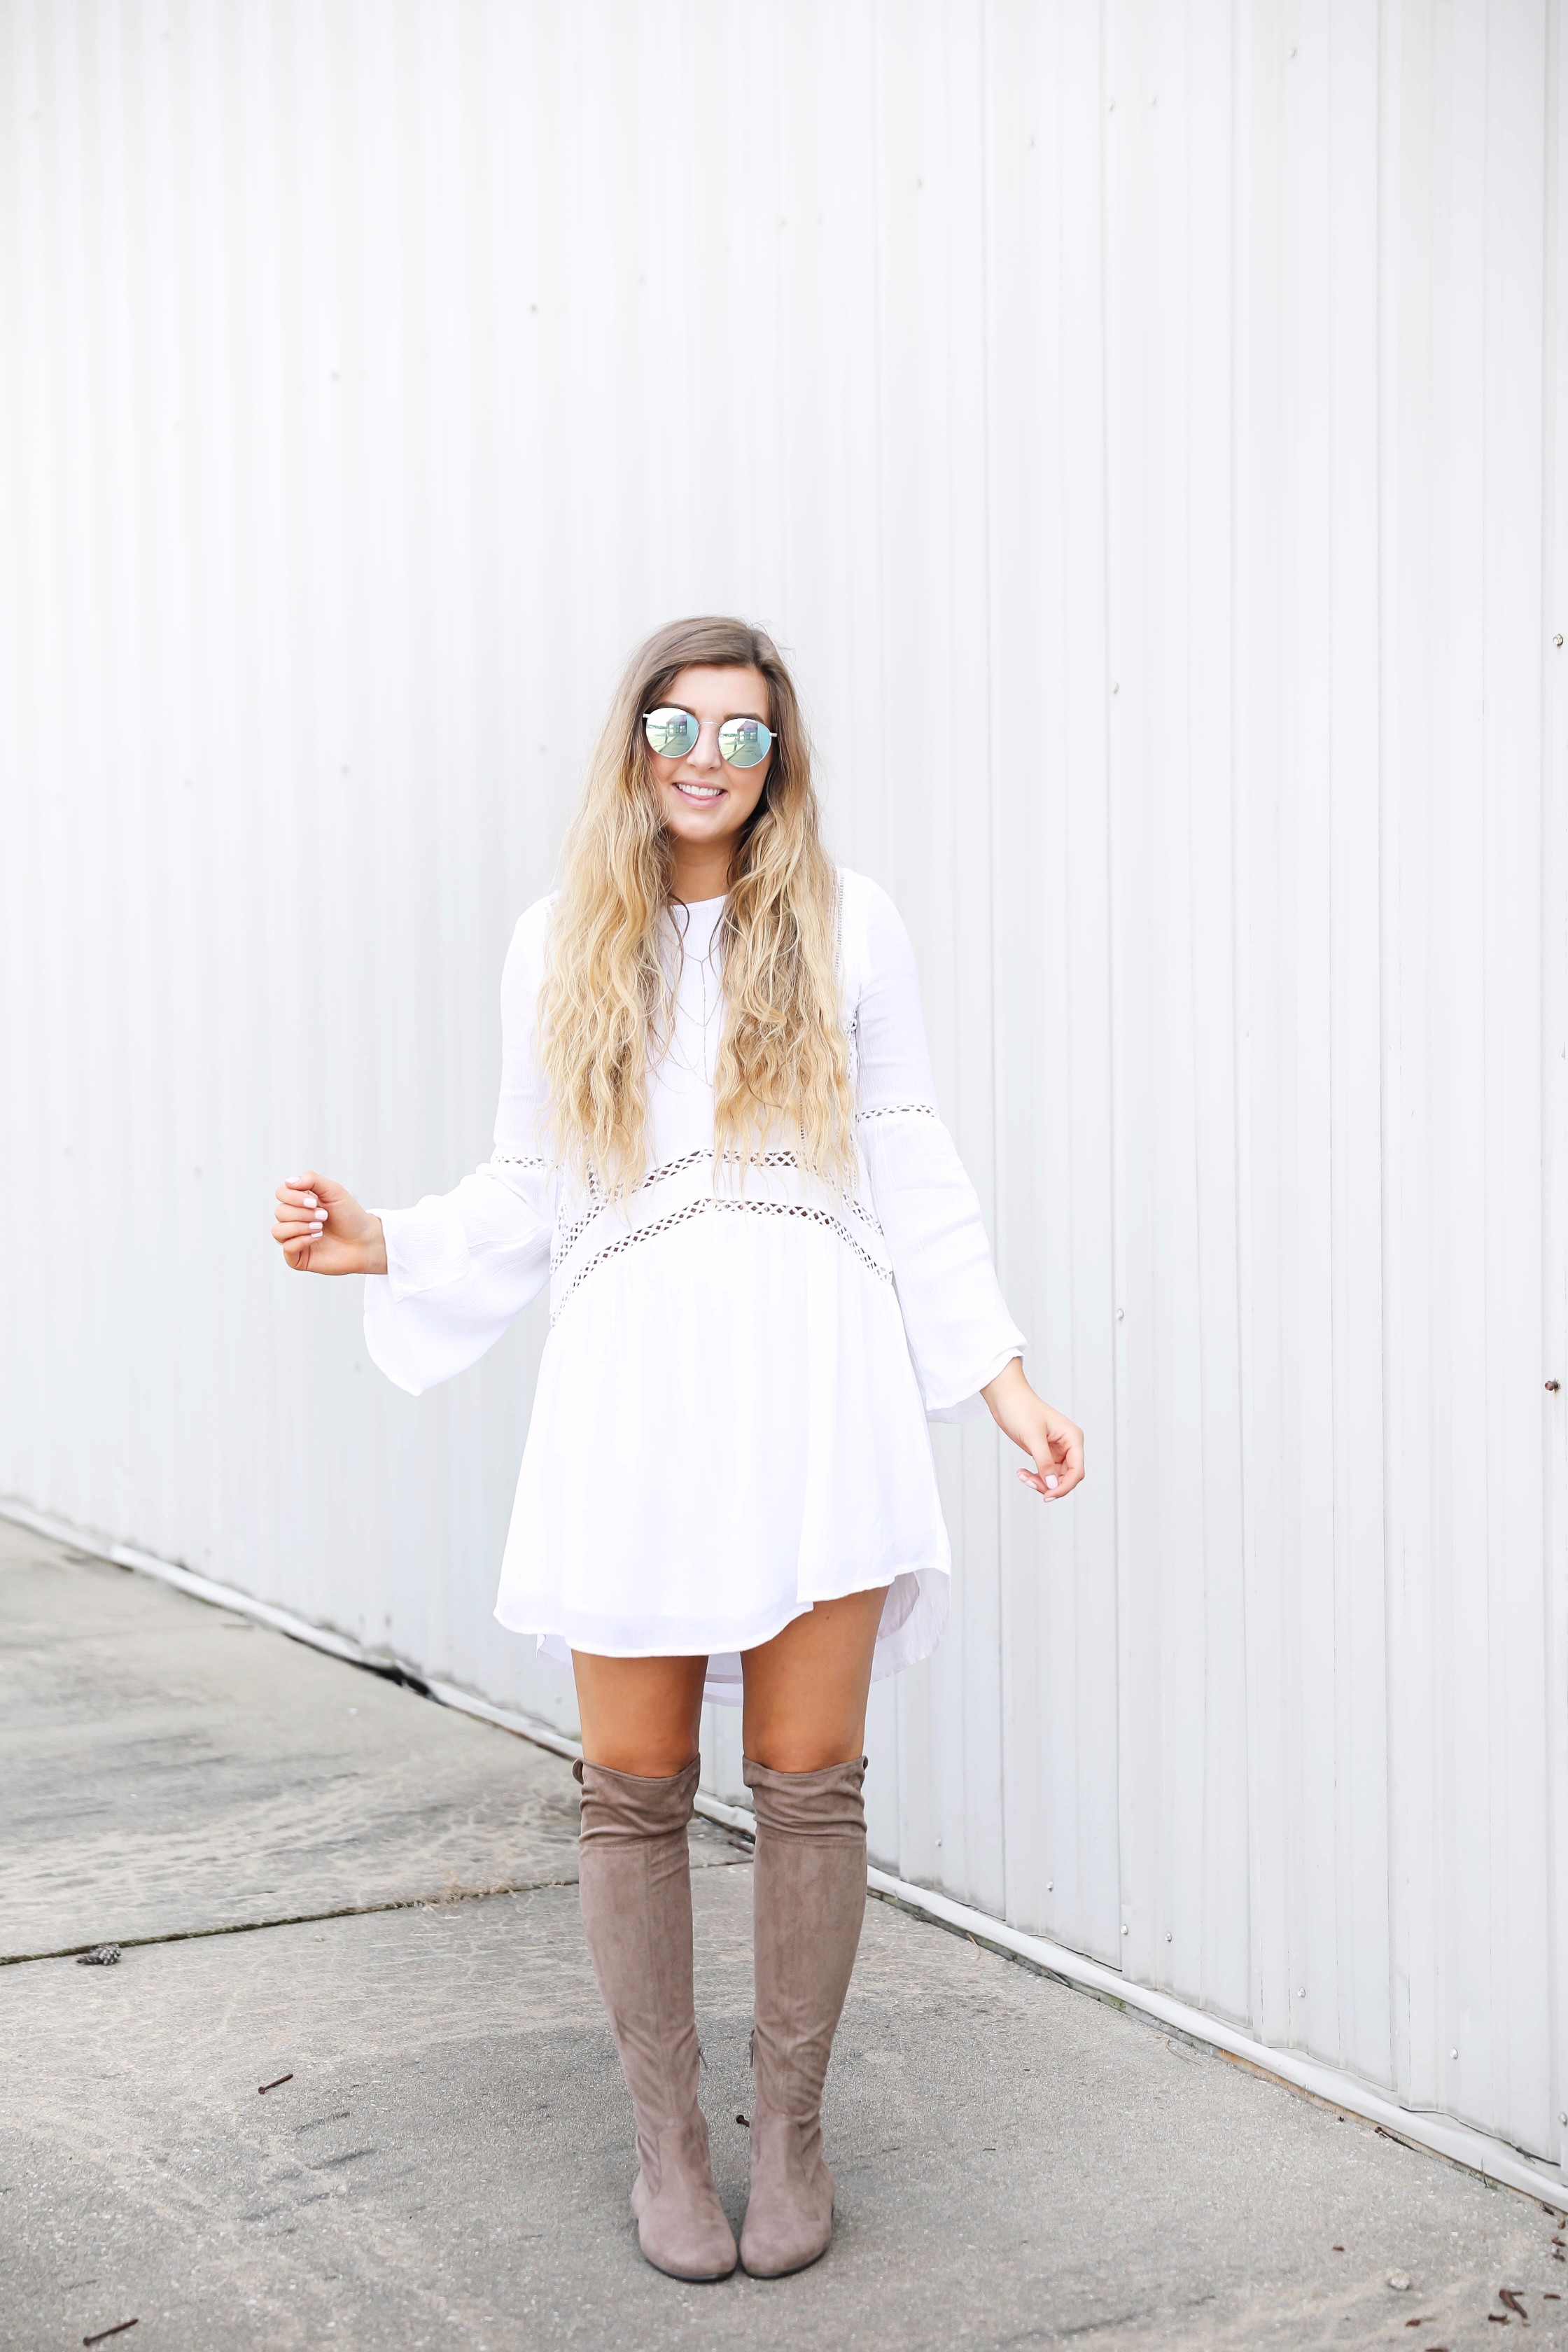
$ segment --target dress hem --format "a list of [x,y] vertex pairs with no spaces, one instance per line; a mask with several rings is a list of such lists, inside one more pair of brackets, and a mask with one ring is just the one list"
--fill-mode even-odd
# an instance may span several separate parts
[[[770,1623],[765,1631],[716,1633],[706,1645],[647,1645],[589,1648],[581,1642],[574,1643],[566,1627],[559,1622],[543,1622],[536,1613],[521,1619],[505,1613],[499,1601],[493,1613],[496,1621],[509,1633],[534,1635],[541,1644],[552,1639],[590,1655],[630,1659],[694,1656],[710,1657],[737,1654],[766,1643],[799,1618],[809,1613],[817,1603],[886,1586],[890,1589],[901,1577],[952,1576],[949,1562],[933,1559],[896,1567],[887,1576],[800,1596],[798,1604]],[[878,1648],[886,1640],[895,1644],[916,1611],[912,1608],[901,1623],[885,1636],[879,1631]]]

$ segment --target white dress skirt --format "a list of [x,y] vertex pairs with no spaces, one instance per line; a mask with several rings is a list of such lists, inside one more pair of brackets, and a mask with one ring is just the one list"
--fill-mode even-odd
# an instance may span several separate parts
[[978,1202],[935,1106],[911,946],[891,900],[868,877],[841,872],[840,939],[843,1008],[857,1094],[857,1181],[847,1195],[812,1180],[782,1148],[747,1164],[714,1166],[713,1077],[725,1011],[714,938],[722,899],[671,908],[668,939],[676,1016],[670,1046],[649,1083],[648,1173],[624,1199],[583,1188],[551,1161],[535,1030],[552,900],[539,901],[518,921],[502,975],[503,1070],[492,1157],[452,1192],[382,1215],[389,1272],[366,1279],[365,1331],[370,1356],[396,1385],[416,1395],[475,1362],[549,1280],[552,1314],[503,1559],[495,1615],[564,1665],[573,1648],[615,1656],[706,1654],[709,1698],[739,1701],[742,1654],[825,1599],[888,1585],[872,1672],[884,1676],[931,1654],[946,1622],[951,1560],[926,1421],[984,1415],[980,1391],[1025,1344],[1000,1296]]

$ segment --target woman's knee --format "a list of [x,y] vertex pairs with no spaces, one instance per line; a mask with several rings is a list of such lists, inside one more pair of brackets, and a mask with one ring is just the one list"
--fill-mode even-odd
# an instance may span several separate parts
[[787,1723],[747,1729],[742,1739],[746,1756],[770,1770],[786,1773],[807,1773],[861,1759],[863,1753],[864,1727],[830,1728]]

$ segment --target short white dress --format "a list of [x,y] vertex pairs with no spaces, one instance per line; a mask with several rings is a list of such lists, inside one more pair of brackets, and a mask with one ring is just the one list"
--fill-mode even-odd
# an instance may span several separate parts
[[552,899],[538,901],[517,922],[502,981],[503,1067],[493,1155],[452,1192],[382,1215],[389,1272],[366,1280],[365,1336],[372,1360],[413,1395],[471,1365],[550,1280],[551,1318],[503,1558],[496,1617],[567,1666],[573,1648],[616,1656],[706,1654],[708,1697],[741,1699],[741,1655],[823,1600],[887,1584],[873,1673],[884,1676],[931,1654],[946,1622],[951,1560],[926,1421],[984,1415],[980,1391],[1026,1344],[1000,1295],[978,1202],[936,1109],[910,940],[890,899],[867,877],[840,872],[842,1009],[857,1095],[857,1178],[847,1194],[823,1186],[779,1148],[741,1167],[714,1164],[713,1082],[725,1009],[715,939],[722,898],[670,908],[667,941],[675,1012],[670,1045],[649,1084],[648,1173],[621,1199],[582,1186],[551,1160],[535,1034]]

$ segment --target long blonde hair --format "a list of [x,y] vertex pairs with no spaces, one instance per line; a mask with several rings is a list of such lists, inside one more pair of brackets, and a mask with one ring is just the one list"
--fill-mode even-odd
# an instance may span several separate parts
[[540,1009],[542,1064],[549,1087],[553,1148],[564,1164],[613,1193],[631,1188],[646,1174],[649,1055],[668,1045],[674,1009],[660,937],[667,940],[672,865],[641,719],[689,666],[754,667],[767,681],[773,744],[764,791],[735,851],[725,907],[716,933],[727,1009],[716,1073],[715,1156],[720,1166],[781,1142],[827,1182],[843,1183],[853,1165],[853,1102],[837,974],[837,876],[821,841],[808,743],[792,677],[767,635],[735,619],[701,616],[661,628],[634,655],[614,699],[564,845],[563,885],[552,914]]

